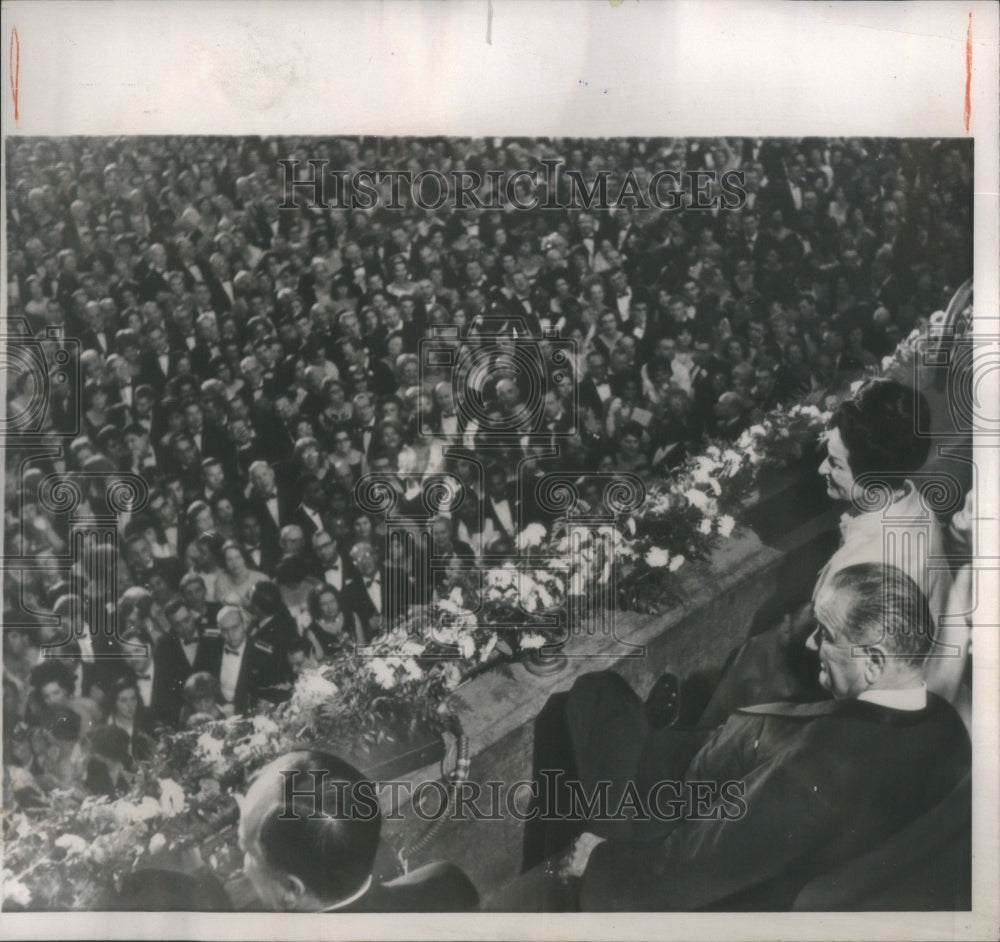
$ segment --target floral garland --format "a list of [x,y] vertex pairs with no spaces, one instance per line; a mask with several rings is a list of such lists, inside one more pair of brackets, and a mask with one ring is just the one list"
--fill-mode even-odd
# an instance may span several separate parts
[[[447,572],[432,604],[416,610],[362,653],[303,673],[285,703],[256,716],[218,721],[161,738],[152,760],[138,763],[129,797],[113,800],[57,791],[37,802],[17,802],[3,814],[4,864],[0,894],[4,909],[67,910],[98,908],[108,886],[138,865],[157,866],[164,856],[201,862],[200,850],[209,848],[207,863],[224,882],[238,872],[243,860],[235,845],[236,797],[255,770],[298,743],[319,742],[363,749],[422,730],[440,733],[454,726],[454,691],[464,680],[484,670],[528,656],[565,637],[565,627],[553,618],[583,581],[599,584],[617,577],[620,605],[653,612],[676,591],[676,574],[690,559],[701,559],[732,534],[745,501],[763,469],[787,466],[817,439],[831,415],[814,405],[801,404],[771,412],[731,444],[714,442],[649,491],[639,512],[621,515],[612,525],[617,537],[612,559],[600,539],[583,534],[575,559],[582,572],[566,568],[567,533],[531,523],[517,538],[519,559],[482,572],[458,569]],[[885,373],[907,369],[924,334],[914,331],[882,365]],[[18,767],[4,768],[6,794],[33,794],[31,775]],[[655,580],[656,592],[642,594],[638,588]],[[825,401],[828,410],[849,391]]]

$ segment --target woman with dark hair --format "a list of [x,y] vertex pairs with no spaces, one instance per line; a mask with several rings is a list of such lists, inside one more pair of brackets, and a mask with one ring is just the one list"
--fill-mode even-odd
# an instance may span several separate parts
[[221,492],[212,496],[209,501],[209,505],[215,524],[214,531],[229,542],[237,539],[235,516],[235,508],[231,498],[226,492]]
[[108,395],[106,389],[95,380],[89,380],[84,385],[82,393],[82,402],[84,425],[84,430],[91,442],[96,442],[98,431],[108,424],[107,413]]
[[183,729],[193,728],[204,723],[225,718],[225,714],[218,705],[220,698],[219,683],[216,677],[206,671],[199,671],[190,675],[184,683],[182,691],[183,704],[181,709],[179,726]]
[[119,728],[128,735],[128,753],[132,759],[142,761],[151,757],[154,747],[154,741],[142,731],[145,721],[143,705],[137,682],[132,676],[121,676],[113,684],[108,698],[110,710],[106,725]]
[[215,580],[215,601],[228,605],[242,606],[257,583],[267,581],[267,575],[251,567],[241,546],[237,542],[226,542],[222,549],[222,558],[223,568]]
[[306,561],[299,555],[284,557],[277,565],[275,579],[281,593],[282,600],[302,632],[310,622],[311,618],[308,608],[308,599],[311,591],[318,581],[308,573]]
[[[944,557],[944,531],[936,515],[928,509],[912,477],[924,465],[929,452],[929,439],[918,432],[919,417],[928,415],[928,404],[921,393],[892,380],[880,379],[867,382],[852,398],[841,403],[831,418],[825,438],[827,455],[818,470],[832,499],[851,503],[840,522],[841,546],[820,571],[811,595],[813,600],[835,574],[850,566],[871,562],[894,566],[911,578],[928,600],[933,623],[925,628],[932,632],[946,605],[951,578],[946,569],[928,566],[930,560]],[[815,700],[825,696],[816,681],[817,667],[814,652],[807,651],[803,644],[815,628],[811,603],[807,603],[776,626],[753,637],[736,652],[702,719],[702,724],[716,725],[741,706],[765,702]]]
[[403,444],[402,430],[396,421],[384,420],[377,424],[372,435],[368,451],[368,461],[370,465],[376,457],[388,457],[390,467],[395,470],[398,465],[398,457]]
[[342,609],[340,596],[331,585],[322,584],[313,588],[309,593],[308,608],[311,620],[303,635],[312,645],[315,658],[319,661],[328,661],[352,652],[356,644],[363,644],[363,639],[356,630],[354,620],[348,617]]

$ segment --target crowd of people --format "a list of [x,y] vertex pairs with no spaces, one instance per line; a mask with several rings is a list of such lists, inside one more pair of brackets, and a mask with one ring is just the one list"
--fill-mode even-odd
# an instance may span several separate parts
[[[748,424],[783,401],[823,401],[860,372],[878,373],[880,359],[945,301],[971,270],[971,148],[963,142],[923,140],[649,140],[272,139],[190,138],[11,139],[7,151],[8,334],[28,331],[52,378],[41,441],[60,446],[26,463],[7,450],[5,557],[54,558],[54,564],[4,572],[4,760],[31,771],[41,790],[71,786],[115,795],[160,734],[283,699],[304,667],[351,652],[434,592],[386,548],[386,518],[357,499],[359,481],[374,475],[394,491],[400,508],[415,508],[435,476],[453,475],[464,484],[461,506],[437,508],[431,551],[438,561],[471,568],[481,556],[511,553],[525,524],[551,521],[519,479],[528,458],[544,471],[629,471],[653,481],[716,438],[734,440]],[[746,199],[737,209],[424,209],[411,202],[350,210],[314,206],[278,160],[317,157],[349,173],[363,168],[515,171],[554,157],[582,173],[705,169],[742,171]],[[107,511],[106,482],[130,473],[148,484],[148,502],[120,518],[116,597],[78,560],[61,566],[72,544],[72,516],[51,509],[40,490],[50,472],[86,474],[85,511]],[[28,411],[37,390],[28,373],[8,374],[8,413]],[[95,601],[115,612],[117,632],[93,634],[84,617]],[[540,385],[516,367],[524,349],[541,366]],[[392,569],[411,589],[402,600],[386,593]],[[68,366],[54,355],[75,348]]]

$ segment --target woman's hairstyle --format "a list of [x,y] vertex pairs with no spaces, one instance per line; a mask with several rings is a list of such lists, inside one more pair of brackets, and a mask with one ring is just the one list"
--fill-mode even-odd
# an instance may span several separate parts
[[196,701],[206,699],[216,700],[219,693],[219,684],[217,679],[207,671],[199,671],[189,676],[183,687],[183,697],[185,702],[189,707],[193,707]]
[[219,554],[220,558],[224,565],[228,554],[230,550],[234,550],[238,552],[245,565],[249,568],[251,564],[242,546],[236,542],[231,540],[225,542],[222,546]]
[[33,689],[39,692],[47,685],[54,682],[59,684],[69,697],[74,692],[74,683],[73,678],[69,670],[62,661],[52,660],[43,660],[31,669],[30,676],[30,683]]
[[872,475],[871,483],[898,487],[902,475],[910,474],[923,466],[929,454],[929,438],[917,429],[920,418],[928,415],[928,404],[922,393],[888,378],[868,381],[851,399],[841,402],[831,418],[829,427],[839,431],[848,454],[848,463],[853,476]]
[[320,601],[323,596],[328,594],[333,596],[337,601],[339,608],[340,604],[340,595],[333,587],[327,584],[320,584],[310,590],[307,600],[307,604],[310,615],[314,620],[318,620],[321,616],[320,607]]
[[112,713],[117,707],[117,702],[120,695],[127,690],[134,690],[141,703],[141,697],[136,680],[129,676],[120,676],[112,683],[110,693],[109,702]]

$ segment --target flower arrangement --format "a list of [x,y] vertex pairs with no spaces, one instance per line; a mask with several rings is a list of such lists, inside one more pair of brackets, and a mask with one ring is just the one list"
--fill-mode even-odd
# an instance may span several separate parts
[[[224,882],[240,869],[242,858],[235,845],[236,798],[257,768],[301,742],[340,744],[348,751],[373,747],[421,728],[440,732],[453,726],[452,694],[471,675],[532,654],[567,637],[565,619],[557,616],[573,596],[617,578],[619,606],[653,612],[678,592],[676,574],[692,560],[701,559],[734,532],[742,507],[764,469],[789,465],[820,435],[831,414],[812,403],[774,411],[747,429],[733,445],[714,441],[648,492],[639,511],[619,514],[606,524],[574,529],[565,521],[549,531],[533,522],[517,536],[518,558],[493,568],[448,571],[433,600],[359,653],[302,673],[284,704],[265,706],[262,714],[219,721],[163,737],[150,761],[138,763],[129,796],[112,801],[59,790],[36,802],[10,802],[2,817],[5,852],[0,898],[4,909],[64,910],[97,908],[107,887],[138,864],[154,866],[165,855],[199,854],[208,847],[207,863]],[[922,337],[911,334],[883,367],[885,373],[907,368]],[[21,768],[5,767],[5,795],[28,791]]]

